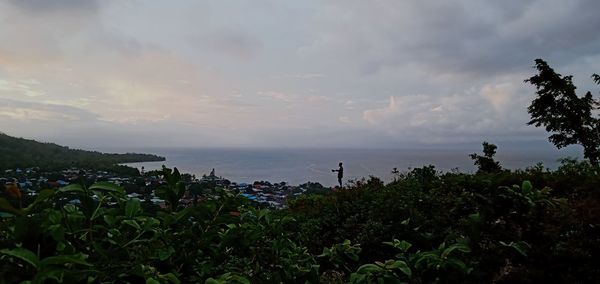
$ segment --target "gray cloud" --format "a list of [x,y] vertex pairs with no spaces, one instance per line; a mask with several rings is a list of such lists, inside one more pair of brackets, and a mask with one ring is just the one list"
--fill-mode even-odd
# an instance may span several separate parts
[[10,0],[10,3],[15,6],[24,11],[34,13],[61,12],[67,11],[90,12],[96,12],[99,7],[98,1],[94,0]]
[[[584,56],[600,53],[600,35],[597,31],[600,21],[595,11],[600,10],[600,2],[587,0],[569,1],[539,1],[506,1],[482,3],[478,1],[409,1],[391,2],[387,1],[365,2],[353,1],[347,5],[335,5],[329,12],[322,15],[319,25],[326,27],[315,47],[334,56],[352,57],[359,63],[358,70],[364,74],[373,74],[382,68],[415,63],[432,73],[465,72],[471,76],[496,74],[511,71],[531,64],[532,58],[551,57],[562,63]],[[335,17],[334,14],[351,15],[346,17]]]
[[65,122],[80,122],[86,123],[98,121],[98,116],[86,110],[72,106],[57,104],[40,103],[0,98],[0,116],[5,116],[6,118],[18,120],[51,120]]
[[110,144],[111,133],[123,141],[159,146],[161,140],[171,145],[200,146],[249,146],[314,145],[327,146],[396,145],[404,143],[441,143],[479,141],[485,138],[546,140],[543,130],[527,127],[526,107],[535,92],[522,82],[532,73],[533,58],[543,57],[562,74],[573,73],[581,89],[591,86],[589,76],[600,63],[599,2],[594,0],[420,1],[276,1],[250,2],[237,0],[197,3],[182,1],[60,1],[11,0],[0,4],[0,39],[5,39],[0,49],[1,127],[22,136],[57,138],[64,142]]

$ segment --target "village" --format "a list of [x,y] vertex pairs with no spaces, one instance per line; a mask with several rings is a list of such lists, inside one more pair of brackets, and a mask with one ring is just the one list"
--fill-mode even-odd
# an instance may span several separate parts
[[[75,183],[90,185],[97,182],[111,182],[123,188],[129,198],[136,198],[153,207],[165,208],[165,201],[157,196],[156,190],[167,184],[161,171],[150,171],[146,172],[142,169],[140,176],[130,176],[103,171],[73,168],[55,172],[46,172],[34,167],[23,169],[11,169],[0,173],[0,196],[6,196],[10,200],[18,200],[24,204],[31,203],[42,189],[55,189]],[[182,174],[181,178],[185,185],[186,191],[180,202],[185,206],[196,203],[216,195],[221,190],[242,196],[250,201],[254,205],[266,208],[279,209],[285,208],[288,200],[306,193],[325,192],[331,190],[318,183],[309,182],[296,186],[291,186],[284,182],[274,183],[267,181],[255,181],[251,183],[233,182],[216,174],[214,169],[209,173],[199,178],[190,174]],[[72,203],[78,203],[75,199]]]

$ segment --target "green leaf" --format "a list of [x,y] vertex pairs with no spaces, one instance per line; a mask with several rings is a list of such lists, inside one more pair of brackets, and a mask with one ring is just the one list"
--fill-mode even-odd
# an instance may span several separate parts
[[141,230],[141,228],[139,224],[134,220],[123,220],[122,223],[125,224],[126,224],[138,230]]
[[140,201],[137,199],[131,199],[127,201],[125,208],[125,215],[129,218],[131,218],[135,216],[141,209]]
[[34,253],[29,250],[22,248],[17,248],[10,250],[6,249],[2,249],[1,248],[0,253],[3,254],[16,258],[20,259],[28,263],[37,269],[39,266],[39,261],[37,257]]
[[116,221],[116,217],[112,215],[108,215],[108,214],[103,216],[104,221],[108,224],[106,225],[112,226]]
[[393,263],[390,267],[401,271],[406,275],[409,277],[411,277],[412,276],[412,272],[409,266],[408,266],[406,262],[399,260],[397,260],[393,262]]
[[180,283],[180,280],[172,273],[169,273],[165,274],[159,275],[159,277],[161,280],[165,280],[169,282],[169,283],[178,284]]
[[445,249],[441,255],[442,258],[447,258],[454,250],[467,253],[470,252],[470,248],[467,245],[463,244],[457,243],[455,244],[454,244]]
[[502,241],[499,242],[502,246],[509,247],[514,249],[520,254],[524,256],[527,256],[527,249],[531,247],[527,242],[521,241],[515,243],[515,242],[506,243]]
[[57,210],[52,210],[48,213],[48,217],[47,217],[51,224],[58,224],[61,222],[62,218],[62,214]]
[[532,190],[533,187],[530,181],[526,180],[522,182],[521,188],[524,190],[528,190],[528,191]]
[[69,214],[74,214],[80,212],[78,207],[72,204],[67,204],[63,206],[63,209]]
[[446,263],[449,266],[451,266],[459,270],[463,273],[467,273],[468,271],[468,269],[466,265],[462,260],[455,258],[451,258],[447,260]]
[[413,245],[404,240],[400,241],[396,239],[394,239],[393,242],[385,242],[383,243],[394,247],[402,251],[403,252],[407,252],[412,246]]
[[48,257],[44,259],[40,262],[42,266],[53,265],[64,265],[65,263],[69,263],[82,265],[87,266],[93,266],[93,265],[84,260],[88,257],[87,255],[82,253],[77,253],[79,254],[67,255],[63,255]]
[[264,218],[268,213],[269,215],[269,210],[265,209],[261,209],[258,214],[258,220],[260,220]]
[[147,279],[146,280],[146,284],[159,284],[161,283],[157,280],[153,278],[149,278]]
[[113,183],[109,182],[97,182],[90,186],[89,189],[91,190],[105,192],[113,193],[121,195],[125,195],[125,191],[120,187]]
[[356,273],[363,274],[368,274],[382,270],[382,268],[374,264],[364,264],[357,269]]
[[58,193],[85,193],[85,191],[80,184],[69,184],[69,185],[62,187],[57,190]]
[[158,254],[159,260],[163,261],[169,258],[175,251],[172,247],[169,246],[168,249],[160,249],[158,250]]

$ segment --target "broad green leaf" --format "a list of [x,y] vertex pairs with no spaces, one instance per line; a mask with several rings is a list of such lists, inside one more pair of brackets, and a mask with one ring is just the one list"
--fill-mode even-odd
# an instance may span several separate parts
[[264,218],[269,212],[267,209],[261,209],[258,213],[258,219],[260,220]]
[[159,284],[161,283],[157,280],[153,278],[149,278],[147,279],[146,280],[146,284]]
[[123,220],[122,223],[125,224],[126,224],[138,230],[141,230],[141,228],[139,224],[134,220]]
[[48,213],[48,217],[47,217],[50,222],[50,223],[55,224],[59,224],[62,219],[62,214],[57,210],[52,210]]
[[404,240],[400,241],[396,239],[394,239],[393,242],[383,242],[383,243],[394,247],[402,251],[403,252],[407,252],[412,246],[413,245]]
[[463,244],[457,243],[455,244],[454,244],[445,249],[441,255],[442,258],[447,258],[454,250],[467,253],[470,252],[470,248],[467,245]]
[[390,267],[401,271],[406,275],[409,277],[411,277],[412,276],[412,272],[409,266],[408,266],[406,262],[399,260],[397,260],[393,262],[393,263]]
[[[160,221],[158,219],[151,217],[143,217],[143,230],[146,231],[150,230],[154,227],[158,225],[160,225]],[[139,218],[138,220],[140,220]]]
[[364,283],[366,279],[367,275],[364,274],[352,273],[350,277],[350,283]]
[[169,283],[178,284],[180,283],[180,280],[172,273],[169,273],[165,274],[159,275],[159,277],[161,280],[165,280],[169,282]]
[[127,201],[125,208],[125,215],[129,218],[131,218],[135,216],[141,209],[140,201],[136,199],[131,199]]
[[173,248],[172,247],[168,247],[168,249],[160,249],[158,250],[158,254],[159,260],[163,261],[167,259],[175,252]]
[[364,264],[357,269],[356,273],[363,274],[367,274],[375,272],[383,270],[382,269],[382,268],[374,264]]
[[1,248],[0,253],[3,254],[16,258],[20,259],[28,263],[37,269],[39,266],[39,261],[36,255],[32,252],[31,251],[24,248],[17,248],[10,250],[6,249],[2,249]]
[[85,193],[85,191],[80,184],[69,184],[69,185],[62,187],[57,190],[58,193]]
[[76,206],[72,204],[66,204],[63,208],[67,213],[71,214],[75,213],[80,212],[77,206]]
[[103,218],[107,225],[112,226],[116,221],[116,217],[112,215],[106,214],[108,215],[104,215]]
[[125,191],[120,187],[113,183],[109,182],[99,182],[95,183],[89,187],[90,190],[106,192],[115,193],[115,194],[124,195]]
[[455,258],[451,258],[446,261],[446,265],[448,265],[458,269],[462,272],[465,273],[467,273],[468,269],[466,265],[462,260]]
[[242,284],[251,284],[251,282],[246,278],[242,276],[238,275],[235,275],[231,277],[230,280],[234,280]]
[[44,259],[40,262],[42,266],[53,265],[63,265],[67,263],[71,263],[76,264],[87,266],[93,266],[93,265],[84,260],[88,257],[87,255],[82,253],[77,253],[79,254],[67,255],[63,255],[48,257]]
[[505,247],[510,247],[514,249],[520,254],[524,256],[527,256],[527,249],[531,247],[527,242],[521,241],[515,243],[515,242],[506,243],[502,241],[498,242]]
[[530,181],[526,180],[522,182],[521,189],[526,193],[530,193],[532,191],[533,187]]

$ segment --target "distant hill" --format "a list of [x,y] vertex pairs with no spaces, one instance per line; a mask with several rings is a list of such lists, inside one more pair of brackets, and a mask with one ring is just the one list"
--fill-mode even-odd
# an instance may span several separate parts
[[72,149],[52,143],[44,143],[28,139],[12,137],[0,132],[0,170],[19,168],[38,167],[43,170],[60,170],[72,167],[92,169],[106,169],[111,168],[120,163],[156,161],[165,161],[164,157],[149,154],[129,153],[123,154],[105,153],[75,149]]

